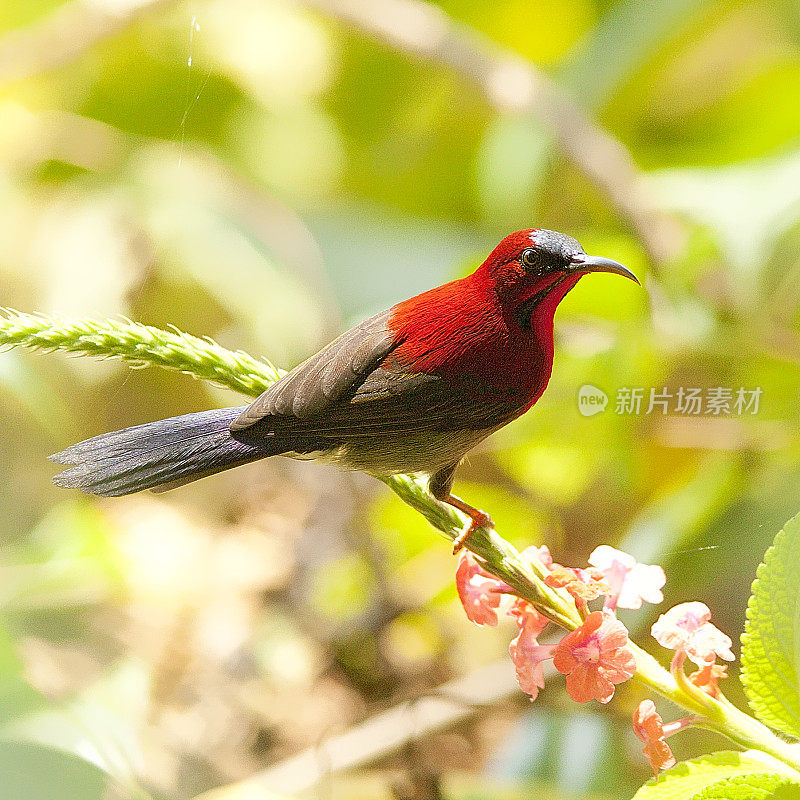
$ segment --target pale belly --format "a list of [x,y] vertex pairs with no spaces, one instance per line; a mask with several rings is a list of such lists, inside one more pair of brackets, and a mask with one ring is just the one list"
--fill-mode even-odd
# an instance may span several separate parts
[[378,475],[419,472],[431,474],[459,462],[469,450],[493,433],[497,428],[477,430],[436,432],[427,431],[355,438],[330,450],[303,454],[285,453],[290,457],[302,460],[312,459],[335,464],[346,469],[352,469]]

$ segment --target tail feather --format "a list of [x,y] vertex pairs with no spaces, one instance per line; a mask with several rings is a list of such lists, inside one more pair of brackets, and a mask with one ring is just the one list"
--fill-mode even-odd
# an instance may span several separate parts
[[90,493],[106,496],[118,496],[154,488],[167,489],[236,466],[293,449],[288,441],[268,436],[257,437],[244,431],[233,436],[229,429],[230,424],[245,408],[235,407],[201,412],[148,423],[101,435],[78,443],[49,457],[53,462],[70,467],[53,478],[54,484],[67,488],[77,488]]

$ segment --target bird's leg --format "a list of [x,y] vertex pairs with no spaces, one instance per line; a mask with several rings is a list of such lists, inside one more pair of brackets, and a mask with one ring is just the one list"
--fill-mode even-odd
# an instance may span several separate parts
[[469,505],[458,497],[452,494],[448,494],[442,501],[456,508],[470,517],[471,523],[453,540],[453,554],[457,554],[468,540],[475,530],[482,527],[494,528],[494,524],[490,516],[485,512]]
[[451,493],[455,470],[458,464],[456,463],[441,470],[432,476],[429,485],[429,490],[435,499],[452,506],[468,516],[472,522],[453,540],[453,554],[458,553],[476,529],[483,527],[494,527],[491,517],[485,512],[469,505],[459,498]]

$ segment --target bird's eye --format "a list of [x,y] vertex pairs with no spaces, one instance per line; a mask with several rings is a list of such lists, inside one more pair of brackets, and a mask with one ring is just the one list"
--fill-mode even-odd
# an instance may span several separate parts
[[535,269],[541,267],[541,261],[539,254],[535,248],[527,248],[520,253],[520,263],[528,269]]

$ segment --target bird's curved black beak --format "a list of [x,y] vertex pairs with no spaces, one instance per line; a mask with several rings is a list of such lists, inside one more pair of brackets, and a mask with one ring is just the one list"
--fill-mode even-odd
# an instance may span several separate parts
[[582,254],[572,258],[571,263],[571,271],[578,272],[604,272],[617,274],[630,279],[639,284],[641,283],[636,276],[627,268],[621,264],[613,260],[598,256],[591,256]]

